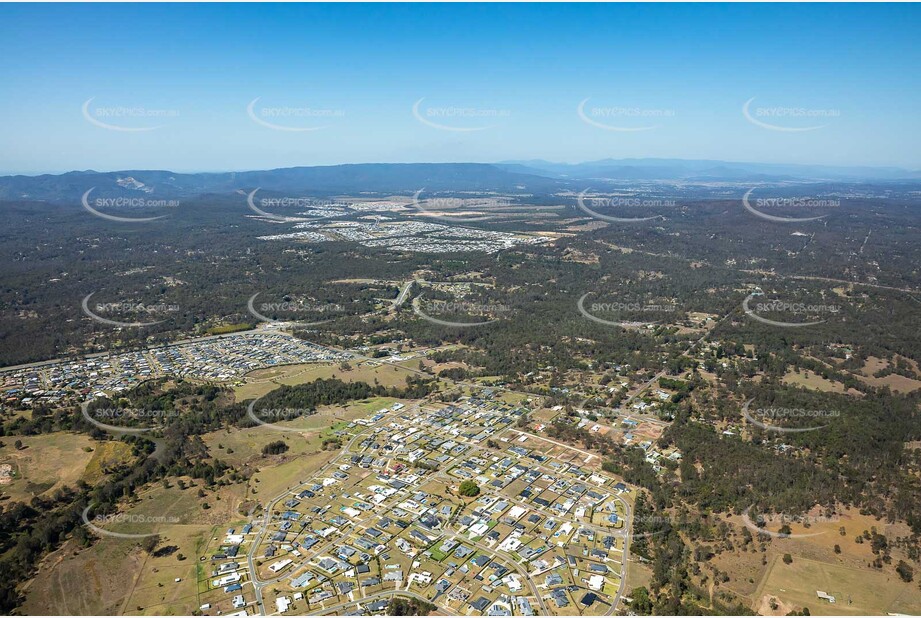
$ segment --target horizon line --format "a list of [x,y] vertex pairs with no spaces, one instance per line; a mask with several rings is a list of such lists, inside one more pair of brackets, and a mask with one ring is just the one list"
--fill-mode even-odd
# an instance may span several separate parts
[[333,163],[305,164],[292,164],[287,166],[210,169],[185,169],[162,167],[126,167],[100,170],[91,168],[43,171],[0,171],[0,177],[11,177],[15,176],[36,177],[48,175],[57,176],[73,173],[110,173],[136,171],[144,172],[159,171],[183,174],[219,174],[282,170],[286,169],[336,167],[367,165],[519,165],[543,164],[573,166],[610,162],[645,161],[651,162],[664,161],[698,163],[708,162],[718,164],[780,166],[803,167],[820,167],[845,170],[854,169],[902,171],[914,174],[921,174],[921,169],[897,165],[808,163],[765,161],[747,161],[703,158],[697,159],[674,157],[633,157],[610,158],[576,161],[561,161],[541,158],[482,161],[360,161]]

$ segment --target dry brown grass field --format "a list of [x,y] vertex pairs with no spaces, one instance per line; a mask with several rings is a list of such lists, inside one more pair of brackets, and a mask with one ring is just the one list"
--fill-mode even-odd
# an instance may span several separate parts
[[[857,614],[918,613],[921,609],[921,593],[916,582],[909,584],[903,583],[893,569],[899,558],[898,552],[893,552],[893,563],[878,571],[867,566],[874,556],[868,543],[856,544],[855,538],[874,527],[891,538],[908,533],[904,525],[889,525],[851,509],[808,526],[790,523],[792,535],[815,535],[786,538],[772,538],[766,551],[724,552],[711,560],[717,568],[730,574],[731,581],[719,585],[746,600],[751,608],[764,614],[781,615],[807,607],[813,615]],[[838,597],[839,602],[831,604],[816,597],[817,589]],[[741,518],[733,517],[729,519],[740,532],[744,524]],[[785,564],[781,558],[789,552],[793,563]],[[776,533],[780,523],[765,526]],[[839,545],[840,553],[834,552],[835,545]],[[771,608],[771,601],[778,607]]]
[[[3,445],[0,449],[0,464],[9,464],[14,472],[10,483],[0,484],[0,493],[12,500],[28,502],[34,497],[49,493],[66,486],[72,486],[84,475],[84,471],[95,455],[94,451],[100,444],[86,435],[67,432],[56,432],[37,436],[18,436],[14,438],[3,438]],[[22,449],[15,449],[15,440],[22,440]]]

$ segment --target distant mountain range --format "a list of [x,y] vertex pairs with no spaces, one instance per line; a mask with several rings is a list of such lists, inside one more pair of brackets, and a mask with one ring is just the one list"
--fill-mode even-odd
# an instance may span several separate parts
[[629,158],[625,159],[610,159],[574,164],[565,164],[539,160],[503,162],[499,164],[509,171],[550,176],[558,178],[631,180],[704,182],[787,181],[836,181],[859,182],[889,180],[921,180],[921,170],[909,170],[891,167],[852,167],[788,164],[743,163],[714,160],[685,160],[681,159]]
[[282,168],[273,170],[217,173],[178,173],[162,170],[127,170],[111,172],[77,171],[54,175],[0,177],[0,201],[27,200],[58,202],[74,202],[93,187],[95,197],[147,196],[151,199],[175,199],[256,189],[300,195],[323,195],[364,192],[406,194],[424,189],[428,192],[490,191],[540,193],[582,187],[588,180],[610,182],[627,181],[695,183],[722,182],[732,183],[795,182],[921,182],[921,172],[893,168],[847,167],[748,163],[706,160],[655,159],[609,159],[576,164],[566,164],[537,160],[504,162],[493,164],[463,163],[360,164]]
[[560,183],[543,172],[532,174],[512,171],[498,165],[465,163],[442,164],[359,164],[312,167],[297,167],[258,171],[215,173],[178,173],[161,170],[127,170],[112,172],[76,171],[58,175],[18,176],[0,177],[0,200],[70,201],[81,197],[89,188],[95,188],[93,196],[134,196],[147,195],[151,198],[181,198],[213,193],[226,194],[242,189],[251,190],[256,188],[299,195],[370,192],[381,193],[412,193],[419,190],[436,191],[553,191]]

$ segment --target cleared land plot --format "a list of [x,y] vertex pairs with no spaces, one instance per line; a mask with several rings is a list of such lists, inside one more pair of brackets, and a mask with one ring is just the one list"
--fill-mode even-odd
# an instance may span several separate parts
[[[839,382],[828,380],[821,376],[812,372],[808,372],[802,371],[798,373],[794,371],[788,371],[783,377],[782,382],[787,385],[796,386],[802,386],[808,389],[824,392],[842,393],[846,392],[845,386]],[[858,390],[848,389],[846,394],[861,395]]]
[[[902,375],[893,373],[887,376],[877,378],[873,375],[879,371],[886,368],[890,365],[889,361],[876,357],[871,356],[866,361],[863,368],[859,372],[854,374],[857,378],[866,384],[877,387],[888,386],[893,392],[900,393],[907,393],[921,388],[921,381]],[[913,361],[909,361],[916,371],[917,371],[917,366]]]
[[[34,497],[67,486],[73,486],[83,475],[84,471],[94,455],[93,449],[99,445],[87,435],[65,432],[57,432],[38,436],[26,436],[3,439],[4,445],[0,450],[0,464],[9,464],[12,468],[12,480],[8,483],[0,485],[0,491],[12,500],[28,502]],[[16,450],[15,440],[21,440],[23,448]]]
[[[798,602],[774,594],[780,606],[775,610],[770,609],[769,589],[764,587],[768,580],[767,573],[774,567],[774,561],[789,552],[795,565],[800,561],[822,563],[834,568],[870,573],[894,580],[898,579],[891,564],[883,573],[867,570],[866,565],[875,558],[868,542],[857,544],[854,539],[873,527],[890,538],[907,535],[907,528],[901,524],[889,524],[861,514],[853,509],[846,509],[841,513],[813,523],[809,527],[793,522],[789,523],[792,535],[815,535],[772,539],[767,548],[768,567],[761,564],[763,553],[744,551],[724,552],[713,558],[713,564],[722,571],[730,573],[730,581],[721,585],[740,596],[748,598],[753,608],[765,614],[782,615],[793,609]],[[739,516],[729,518],[736,531],[732,536],[739,541],[744,524]],[[814,607],[819,605],[814,593],[816,589],[835,594],[817,585],[811,592],[814,600],[807,606],[816,614]],[[775,532],[779,530],[781,522],[775,521],[764,527]],[[818,519],[822,514],[817,510],[809,514]],[[893,555],[894,564],[901,557],[896,551]],[[834,553],[835,544],[839,546],[841,553]],[[786,566],[781,561],[776,568]],[[839,534],[842,527],[845,535]]]
[[[177,546],[178,550],[168,555],[156,558],[138,548],[137,541],[107,537],[99,539],[91,548],[78,550],[73,543],[67,543],[62,550],[51,555],[46,562],[54,568],[43,568],[28,588],[23,610],[26,615],[110,615],[133,614],[189,615],[199,607],[196,577],[197,553],[212,528],[202,526],[169,526],[161,528],[161,546]],[[179,561],[178,554],[183,554],[186,559]]]
[[373,362],[350,362],[352,369],[342,370],[339,363],[316,363],[291,365],[257,370],[247,375],[244,383],[235,387],[234,391],[237,401],[256,398],[265,394],[281,385],[291,386],[310,382],[320,379],[336,378],[349,382],[361,381],[373,385],[376,379],[379,384],[388,387],[396,387],[405,386],[407,376],[417,375],[400,366]]
[[[335,436],[334,431],[349,431],[345,428],[350,422],[391,406],[401,400],[387,397],[374,397],[341,406],[330,406],[319,409],[315,414],[277,423],[281,427],[298,431],[281,431],[262,426],[245,429],[230,427],[203,435],[203,439],[212,455],[235,466],[254,462],[261,468],[266,464],[272,464],[272,458],[263,457],[262,448],[271,442],[283,440],[290,448],[281,458],[286,459],[303,455],[313,455],[321,450],[323,440]],[[350,435],[359,429],[354,427],[350,434],[342,436],[343,443],[347,442]]]
[[121,441],[111,440],[96,443],[92,456],[83,473],[83,480],[91,485],[97,484],[106,474],[108,469],[130,462],[133,457],[131,453],[131,446]]
[[[921,614],[921,599],[915,583],[906,584],[890,573],[879,573],[868,570],[839,566],[796,557],[792,564],[784,564],[779,556],[774,559],[758,596],[757,602],[765,595],[773,596],[785,603],[791,603],[799,607],[808,607],[812,615],[855,615],[896,613]],[[836,597],[836,603],[832,604],[815,596],[818,589]]]

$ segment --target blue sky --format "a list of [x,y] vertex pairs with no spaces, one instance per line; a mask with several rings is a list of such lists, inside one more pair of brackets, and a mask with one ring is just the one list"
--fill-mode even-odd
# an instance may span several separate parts
[[624,5],[288,5],[0,5],[0,84],[0,173],[56,172],[77,169],[169,169],[179,171],[237,170],[355,162],[490,161],[537,158],[571,162],[613,157],[660,157],[848,165],[892,165],[921,170],[921,43],[921,8],[917,5]]

